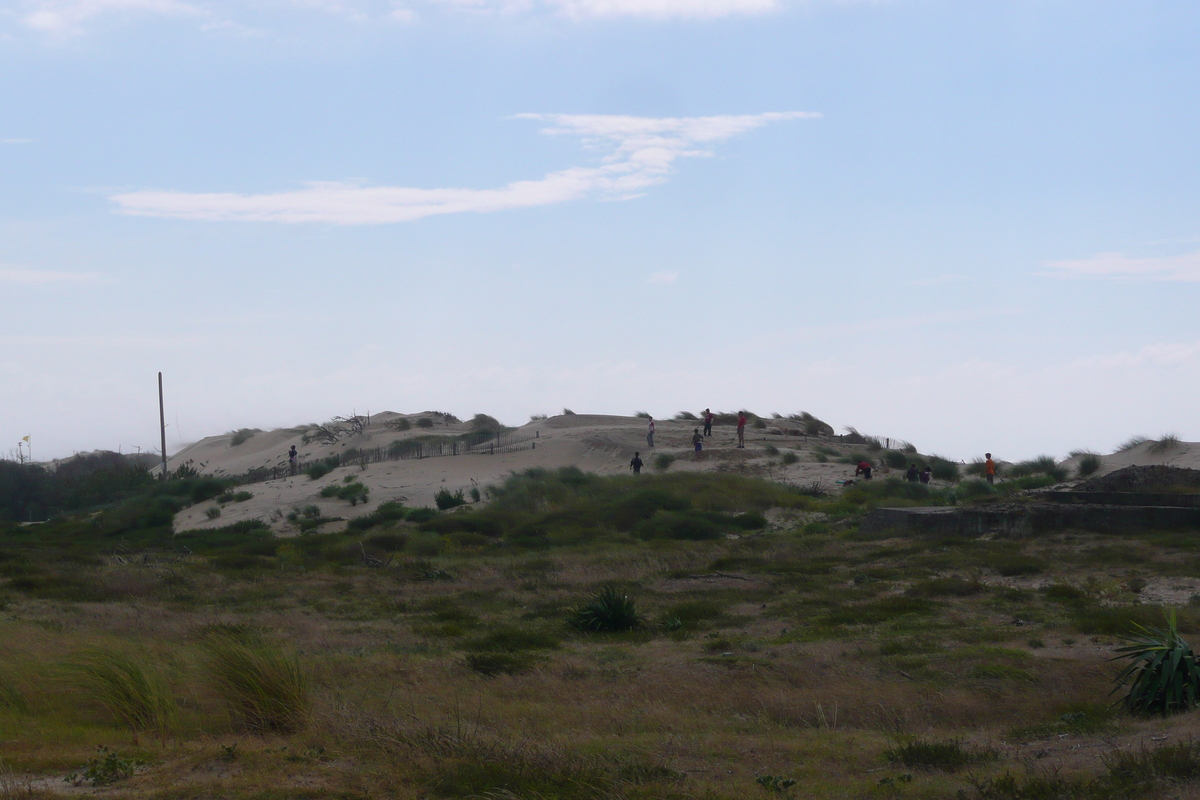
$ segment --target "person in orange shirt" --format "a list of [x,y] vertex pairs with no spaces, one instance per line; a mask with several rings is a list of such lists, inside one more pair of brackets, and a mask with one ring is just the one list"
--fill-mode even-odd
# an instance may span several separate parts
[[996,466],[991,453],[986,453],[985,472],[986,480],[988,484],[994,484],[994,482],[996,471]]

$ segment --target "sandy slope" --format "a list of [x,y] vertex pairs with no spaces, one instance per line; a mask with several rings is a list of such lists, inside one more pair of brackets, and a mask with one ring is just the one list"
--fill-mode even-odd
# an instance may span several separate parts
[[[697,422],[657,421],[656,448],[646,448],[646,421],[640,418],[578,414],[533,421],[517,430],[516,437],[529,438],[535,447],[497,455],[477,454],[394,461],[342,467],[314,482],[304,475],[242,486],[256,496],[250,501],[226,504],[220,517],[209,521],[204,512],[215,504],[204,503],[181,512],[176,519],[176,529],[216,527],[251,518],[261,519],[283,534],[293,529],[284,517],[291,509],[316,504],[325,516],[348,518],[368,513],[384,501],[399,500],[410,506],[432,506],[434,494],[443,488],[453,491],[497,483],[513,472],[535,467],[577,466],[586,471],[604,474],[627,472],[635,451],[640,451],[650,473],[650,454],[666,453],[677,457],[670,470],[729,470],[771,477],[790,483],[820,482],[829,485],[853,475],[853,467],[833,462],[819,463],[813,448],[823,445],[846,453],[863,448],[839,444],[838,437],[811,438],[785,434],[780,428],[747,429],[747,449],[737,450],[734,426],[716,426],[701,461],[695,459],[690,441]],[[364,433],[331,445],[303,444],[306,427],[260,433],[236,447],[230,445],[231,434],[209,437],[176,454],[168,463],[171,470],[188,461],[207,475],[236,475],[258,467],[287,467],[287,449],[295,443],[304,461],[311,461],[352,448],[373,448],[424,435],[452,435],[468,432],[468,423],[438,421],[434,428],[399,432],[387,425],[402,415],[386,413],[374,415]],[[353,475],[372,490],[368,504],[355,506],[340,500],[319,498],[322,487],[341,482],[346,475]],[[797,452],[800,462],[786,466],[765,450],[768,445]],[[404,415],[413,421],[429,414]]]
[[[525,450],[492,455],[476,454],[393,461],[342,467],[315,481],[303,475],[247,485],[241,488],[254,494],[253,500],[225,505],[220,517],[209,521],[204,512],[215,504],[206,502],[178,514],[175,529],[218,527],[251,518],[261,519],[281,534],[295,531],[285,517],[291,510],[316,504],[324,516],[348,519],[372,512],[380,503],[396,500],[413,507],[432,506],[435,493],[444,488],[454,492],[497,483],[513,472],[535,467],[577,466],[586,471],[607,474],[627,472],[634,451],[641,451],[649,473],[652,454],[666,453],[677,457],[670,470],[730,470],[797,484],[822,483],[828,487],[853,476],[854,467],[829,458],[826,463],[819,462],[816,447],[829,448],[841,454],[864,451],[862,446],[842,444],[838,436],[806,437],[785,433],[795,425],[783,419],[764,429],[747,428],[747,448],[737,450],[735,427],[718,425],[705,447],[705,458],[695,460],[690,439],[699,422],[657,421],[656,449],[646,448],[646,421],[635,417],[578,414],[533,421],[517,430],[515,437],[528,440]],[[304,436],[313,426],[260,433],[239,445],[231,446],[231,434],[209,437],[176,454],[168,463],[171,470],[188,461],[207,475],[237,475],[255,468],[286,468],[288,448],[295,443],[303,461],[312,461],[353,448],[386,447],[394,442],[430,435],[456,435],[468,432],[471,425],[429,413],[404,415],[389,412],[373,415],[363,433],[331,444],[304,443]],[[1153,453],[1149,442],[1105,457],[1099,475],[1130,465],[1155,464],[1200,468],[1200,443],[1184,443],[1163,453]],[[319,498],[320,489],[352,475],[371,489],[369,503],[352,506],[343,500]],[[389,425],[403,416],[414,423],[422,417],[438,420],[432,429],[416,427],[402,433]],[[782,465],[781,454],[794,450],[800,459],[793,465]],[[779,450],[779,456],[767,453],[770,445]],[[1074,470],[1077,458],[1066,462]]]

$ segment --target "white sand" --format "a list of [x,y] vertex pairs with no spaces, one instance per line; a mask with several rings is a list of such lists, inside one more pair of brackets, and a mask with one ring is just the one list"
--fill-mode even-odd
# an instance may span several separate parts
[[[529,422],[513,435],[531,440],[537,447],[497,455],[475,454],[379,462],[366,467],[344,466],[315,481],[303,474],[239,487],[254,494],[253,500],[225,505],[220,516],[210,521],[204,513],[216,503],[202,503],[180,512],[175,521],[176,530],[219,527],[247,519],[260,519],[281,534],[296,533],[286,514],[307,505],[317,505],[324,516],[348,519],[373,512],[382,502],[399,501],[410,507],[433,506],[435,494],[441,489],[470,491],[503,481],[506,476],[533,467],[555,468],[572,465],[599,474],[627,473],[634,451],[641,451],[646,473],[655,472],[650,459],[661,452],[677,457],[670,471],[729,470],[795,484],[821,483],[832,490],[838,482],[853,477],[854,465],[837,463],[831,455],[827,463],[817,461],[816,447],[831,448],[844,455],[865,450],[861,445],[839,444],[839,437],[798,437],[781,431],[798,426],[786,420],[772,421],[767,429],[746,428],[746,449],[737,449],[734,425],[716,425],[701,460],[695,460],[690,436],[700,422],[656,420],[656,448],[646,448],[646,420],[634,417],[577,414]],[[432,413],[403,415],[389,412],[373,415],[362,435],[341,439],[335,445],[302,442],[307,426],[260,433],[233,448],[230,434],[209,437],[181,451],[168,461],[171,470],[189,461],[206,475],[238,475],[258,467],[286,469],[288,448],[295,443],[302,461],[310,462],[353,448],[373,448],[428,435],[459,435],[470,430],[469,422],[444,423]],[[1098,476],[1129,465],[1160,464],[1200,468],[1200,443],[1185,443],[1162,454],[1150,453],[1150,443],[1104,457]],[[319,498],[322,487],[340,483],[351,474],[370,489],[369,502],[353,506],[343,500]],[[401,433],[387,424],[405,415],[415,425]],[[800,457],[797,463],[783,466],[780,456],[792,450]],[[423,416],[438,421],[433,428],[420,428],[414,423]],[[889,475],[887,467],[877,467],[877,475]],[[769,455],[767,446],[778,448],[779,455]],[[1073,470],[1077,458],[1066,462]]]

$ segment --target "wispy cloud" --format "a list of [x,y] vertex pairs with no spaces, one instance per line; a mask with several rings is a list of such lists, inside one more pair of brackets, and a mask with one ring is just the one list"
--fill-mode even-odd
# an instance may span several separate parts
[[44,32],[56,34],[80,32],[84,25],[102,16],[125,13],[145,13],[176,16],[202,16],[206,13],[198,6],[179,0],[25,0],[21,19],[27,26]]
[[80,34],[92,23],[102,18],[125,15],[191,16],[202,20],[202,29],[244,31],[248,28],[237,20],[256,7],[269,9],[281,22],[289,10],[314,9],[328,12],[352,21],[361,22],[376,19],[415,23],[424,12],[469,12],[499,15],[545,15],[576,21],[612,18],[638,18],[654,20],[706,20],[732,16],[762,14],[780,10],[789,0],[235,0],[61,0],[12,0],[15,7],[10,13],[27,27],[49,34]]
[[813,112],[775,112],[755,115],[678,118],[652,118],[623,116],[522,114],[517,117],[547,123],[543,134],[579,136],[588,150],[601,154],[599,166],[576,167],[551,173],[539,179],[514,182],[496,189],[373,187],[341,182],[312,182],[302,189],[268,194],[194,193],[175,191],[138,191],[114,195],[111,199],[123,214],[205,221],[262,221],[292,223],[383,224],[410,221],[433,215],[470,212],[483,213],[556,204],[588,197],[623,199],[635,197],[666,180],[679,159],[712,156],[711,146],[772,122],[821,117]]
[[1120,280],[1142,280],[1200,282],[1200,251],[1180,255],[1163,257],[1130,257],[1120,253],[1102,253],[1087,259],[1044,262],[1044,266],[1052,270],[1054,275],[1079,278],[1096,278]]
[[777,10],[783,6],[783,0],[424,0],[424,4],[451,8],[508,13],[530,13],[547,12],[575,19],[629,17],[656,19],[711,19],[735,15],[759,14]]
[[104,277],[97,273],[69,272],[0,266],[0,283],[10,283],[30,285],[49,284],[85,284],[90,285],[104,282]]
[[668,285],[673,284],[679,279],[679,272],[659,272],[651,275],[647,278],[647,283],[659,285]]

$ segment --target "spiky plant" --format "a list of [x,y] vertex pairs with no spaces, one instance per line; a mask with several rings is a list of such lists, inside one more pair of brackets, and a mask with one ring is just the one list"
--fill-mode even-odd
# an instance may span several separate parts
[[210,680],[226,701],[233,715],[249,731],[261,734],[271,732],[290,733],[302,729],[306,723],[310,705],[310,682],[307,674],[295,656],[274,643],[252,637],[238,637],[215,635],[206,640],[207,657],[205,664]]
[[584,631],[599,632],[610,632],[636,630],[644,626],[644,621],[633,598],[612,586],[605,586],[587,602],[574,609],[571,613],[570,622],[572,626]]
[[1196,706],[1200,689],[1200,666],[1190,645],[1181,638],[1178,631],[1176,614],[1173,609],[1166,617],[1166,626],[1162,628],[1145,627],[1134,623],[1136,635],[1121,637],[1127,643],[1116,650],[1117,655],[1111,660],[1126,659],[1130,662],[1115,679],[1114,693],[1130,682],[1130,689],[1121,701],[1128,710],[1138,713],[1167,713],[1189,709]]
[[65,664],[66,671],[74,683],[84,689],[113,715],[134,732],[164,732],[170,727],[175,706],[167,689],[155,674],[143,668],[139,662],[118,651],[102,648],[93,648],[77,654]]

